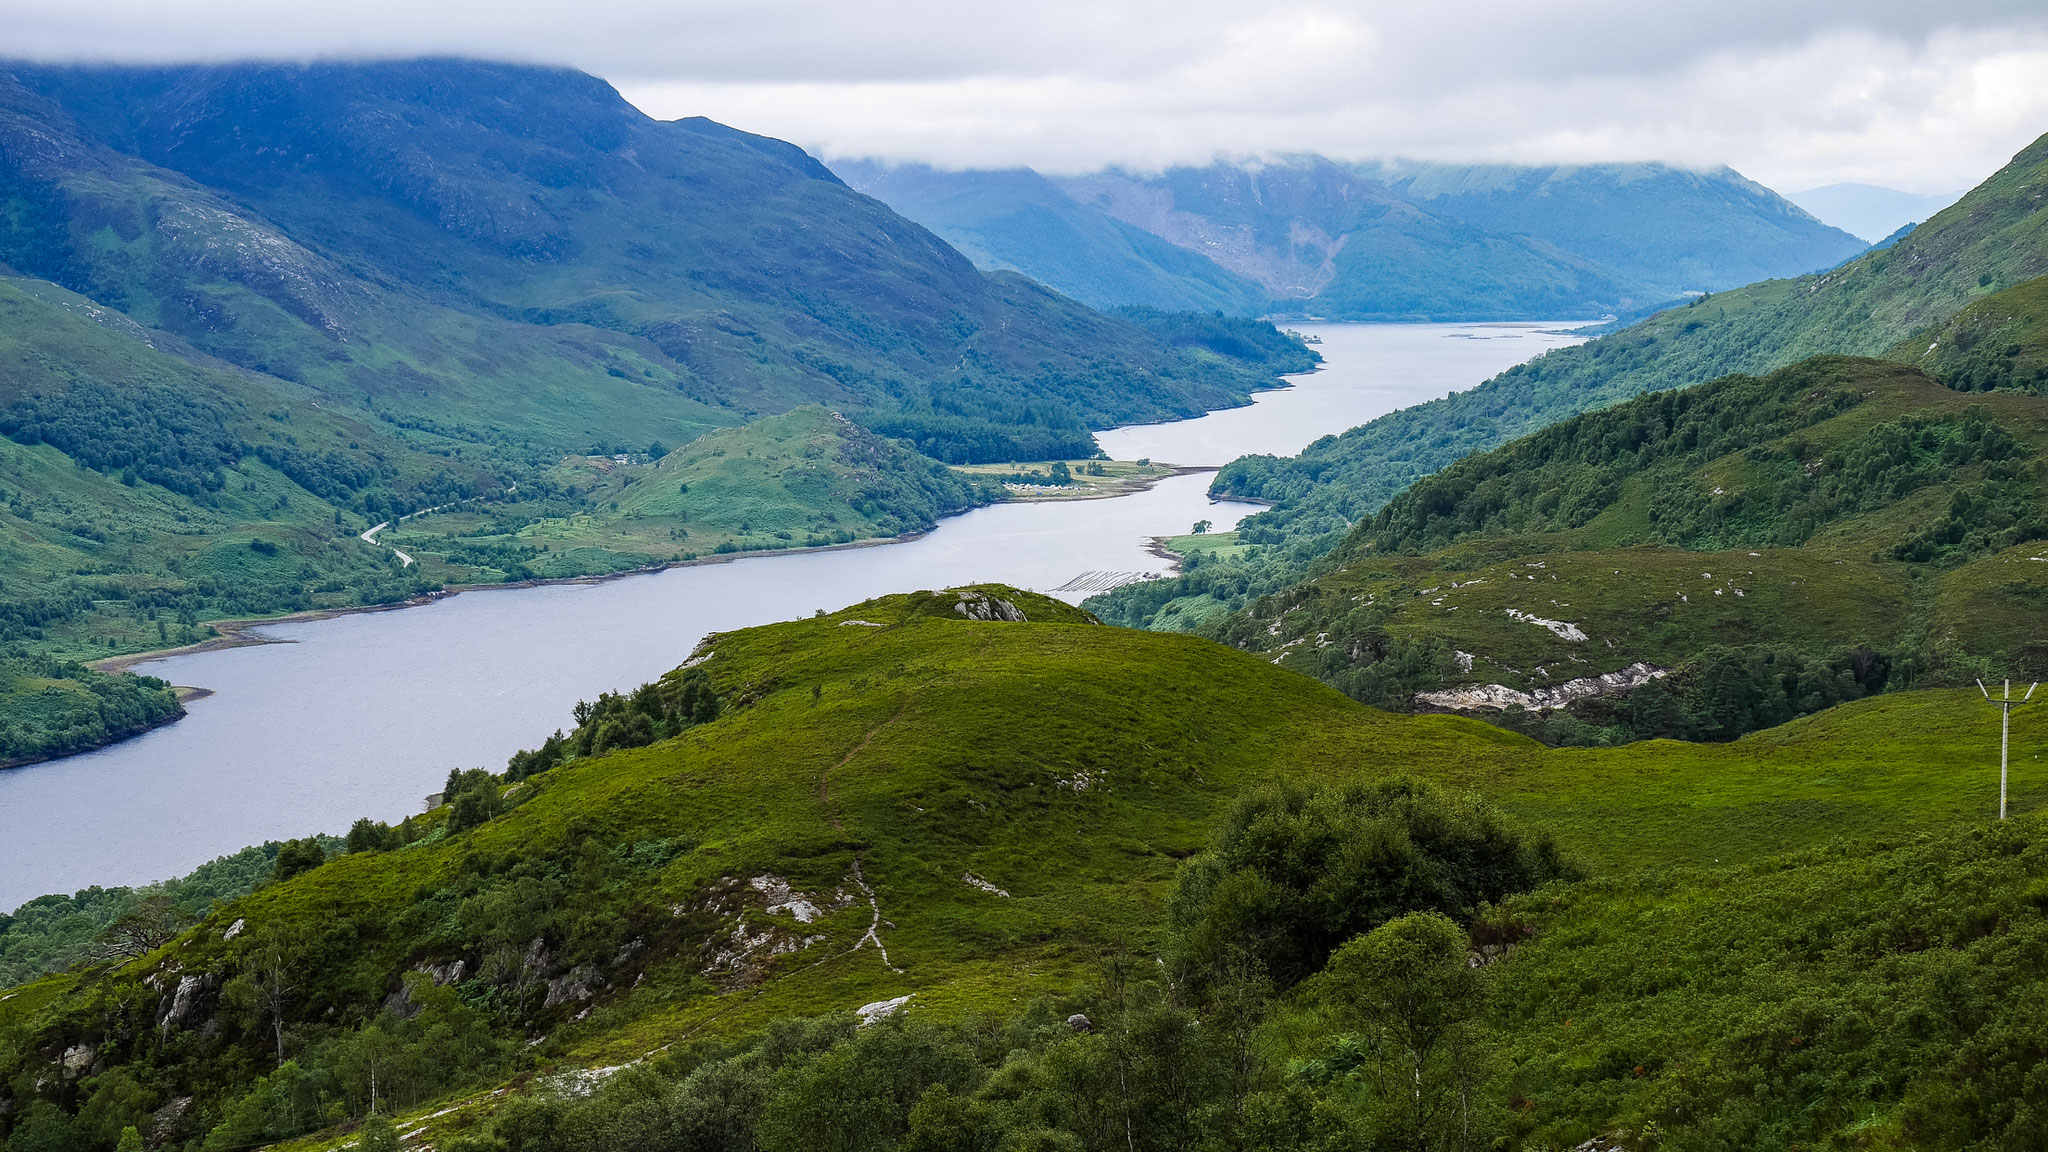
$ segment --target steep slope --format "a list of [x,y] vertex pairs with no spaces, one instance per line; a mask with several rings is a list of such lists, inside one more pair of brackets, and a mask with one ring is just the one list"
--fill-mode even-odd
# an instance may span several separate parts
[[1978,300],[1941,323],[1907,338],[1889,352],[1890,358],[1916,366],[1961,391],[2022,390],[2034,394],[2048,393],[2048,278],[2038,278]]
[[1600,316],[1623,302],[1649,303],[1648,290],[1537,239],[1504,235],[1416,208],[1374,180],[1319,157],[1300,157],[1255,168],[1218,163],[1202,169],[1176,168],[1155,176],[1112,170],[1058,181],[1073,199],[1209,258],[1261,284],[1277,300],[1319,317],[1346,320],[1475,319]]
[[1223,469],[1214,491],[1266,500],[1281,507],[1252,521],[1247,539],[1271,540],[1330,532],[1371,514],[1408,484],[1473,451],[1483,451],[1573,415],[1619,402],[1638,393],[1695,384],[1732,372],[1763,373],[1820,353],[1881,355],[1904,337],[1946,319],[1970,303],[2048,272],[2048,137],[2044,137],[1967,195],[1892,246],[1822,274],[1756,284],[1663,312],[1624,330],[1520,365],[1468,391],[1398,412],[1314,444],[1298,458],[1246,457]]
[[940,235],[984,270],[1013,269],[1092,307],[1140,306],[1170,311],[1222,311],[1231,315],[1255,315],[1265,310],[1269,298],[1262,287],[1197,253],[1176,246],[1090,206],[1076,202],[1047,179],[1027,169],[946,172],[923,165],[884,165],[869,160],[832,161],[833,171],[857,190],[880,199],[895,211]]
[[[478,1138],[482,1114],[590,1090],[532,1073],[621,1063],[673,1043],[684,1075],[735,1053],[725,1042],[779,1018],[907,997],[927,1021],[972,1021],[1047,993],[1120,1027],[1115,1001],[1083,992],[1103,951],[1149,960],[1167,928],[1163,901],[1182,858],[1203,847],[1237,795],[1285,780],[1346,785],[1409,773],[1484,792],[1525,820],[1546,822],[1605,879],[1545,891],[1485,922],[1518,943],[1509,981],[1620,959],[1605,932],[1675,902],[1719,922],[1750,906],[1778,909],[1802,877],[1843,879],[1839,861],[1891,858],[1893,876],[1975,876],[1996,888],[1949,893],[1948,909],[1997,905],[2030,878],[2039,821],[2029,817],[1978,850],[1962,830],[1984,818],[1989,772],[1958,779],[1955,764],[1982,746],[1952,735],[1982,704],[1962,692],[1888,695],[1734,745],[1555,751],[1458,717],[1390,717],[1256,658],[1193,638],[1104,628],[1058,602],[1002,588],[890,597],[823,618],[719,635],[660,685],[578,709],[577,756],[506,783],[472,772],[451,776],[453,803],[395,829],[358,826],[343,857],[295,842],[277,853],[279,880],[217,909],[164,946],[27,985],[0,999],[0,1060],[11,1149],[62,1132],[96,1150],[131,1125],[225,1146],[325,1129],[322,1147],[354,1140],[336,1122],[377,1109],[411,1113],[439,1145]],[[1630,1063],[1605,1056],[1605,1033],[1561,1035],[1541,996],[1504,1000],[1541,1018],[1507,1038],[1564,1057],[1533,1065],[1532,1122],[1601,1126],[1626,1118],[1603,1094],[1627,1089]],[[1639,983],[1565,991],[1611,1029]],[[1943,835],[1947,857],[1912,843],[1854,852],[1906,823]],[[1805,955],[1772,932],[1738,934],[1757,963]],[[1302,1056],[1321,1026],[1284,1020],[1272,1041]],[[2023,814],[2044,801],[2039,765],[2022,761],[2017,798]],[[1740,1040],[1740,1016],[1686,1034],[1687,1047]],[[1836,988],[1840,973],[1785,968],[1780,987]],[[1644,1071],[1684,1085],[1676,1049]],[[1941,956],[1982,934],[1920,937]],[[515,1095],[462,1099],[448,1094],[504,1082]],[[2023,745],[2048,721],[2022,711],[2014,720]],[[1672,962],[1712,964],[1675,936]],[[1931,1076],[1944,1052],[1925,1051],[1909,1080]],[[995,1059],[1020,1046],[986,1023]],[[1901,929],[1936,926],[1895,905]],[[517,1146],[556,1148],[544,1129]],[[657,1131],[633,1146],[677,1148]],[[785,1025],[775,1043],[807,1045]],[[2033,934],[2039,914],[2008,926]]]
[[[1659,393],[1567,421],[1418,481],[1351,532],[1304,583],[1199,625],[1204,633],[1319,677],[1373,704],[1475,708],[1555,739],[1583,742],[1658,736],[1721,740],[1889,687],[2048,675],[2043,589],[2032,559],[2048,529],[2048,401],[2026,394],[1961,394],[1906,366],[1822,356],[1760,378],[1731,377],[1682,391]],[[1195,608],[1157,599],[1200,583],[1192,579],[1142,599],[1160,625]]]
[[1853,235],[1819,221],[1785,199],[1728,168],[1698,172],[1659,164],[1617,164],[1555,167],[1473,166],[1397,162],[1365,169],[1381,177],[1394,192],[1427,211],[1498,232],[1533,236],[1640,284],[1667,301],[1685,292],[1720,291],[1761,280],[1830,268],[1861,253],[1867,245]]
[[708,425],[811,401],[887,413],[894,422],[1084,427],[1183,414],[1239,400],[1255,380],[1194,371],[1132,330],[1018,278],[984,276],[940,240],[849,189],[799,149],[699,119],[660,124],[641,115],[601,81],[574,72],[449,60],[149,69],[11,66],[4,104],[8,195],[20,220],[0,258],[176,333],[212,355],[488,443],[509,431],[552,452],[582,449],[631,427],[680,443]]

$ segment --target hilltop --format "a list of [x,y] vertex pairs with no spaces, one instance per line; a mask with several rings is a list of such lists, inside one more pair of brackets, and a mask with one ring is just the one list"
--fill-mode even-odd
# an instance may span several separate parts
[[[1911,982],[1799,946],[1800,931],[1887,899],[1897,932],[1920,932],[1925,962],[1962,961],[1984,936],[1951,923],[2002,908],[2019,940],[2041,930],[2020,893],[2041,850],[2038,816],[1989,837],[1973,831],[1996,794],[1993,774],[1956,775],[1984,752],[1982,704],[1963,692],[1890,693],[1730,745],[1556,751],[1468,719],[1379,713],[1268,661],[1193,637],[1107,628],[1055,600],[995,587],[889,597],[820,618],[716,635],[658,685],[579,707],[574,731],[514,760],[504,777],[451,775],[450,804],[395,829],[360,823],[343,855],[284,845],[269,884],[220,904],[165,945],[39,980],[0,998],[0,1080],[8,1085],[9,1147],[62,1131],[94,1148],[133,1124],[159,1142],[275,1140],[325,1128],[315,1145],[346,1143],[337,1123],[382,1100],[436,1141],[497,1139],[556,1096],[534,1072],[619,1064],[674,1044],[644,1071],[678,1078],[745,1057],[763,1028],[812,1054],[857,1042],[828,1020],[814,1050],[787,1020],[905,998],[917,1027],[1018,1028],[1072,1004],[1118,1035],[1122,1012],[1098,983],[1102,953],[1153,956],[1169,942],[1168,899],[1182,860],[1203,849],[1239,798],[1284,784],[1350,788],[1415,777],[1451,794],[1477,793],[1526,826],[1545,827],[1593,879],[1561,882],[1493,912],[1523,941],[1502,971],[1501,1042],[1517,1047],[1527,1135],[1598,1134],[1638,1121],[1642,1092],[1678,1093],[1696,1108],[1693,1124],[1733,1123],[1733,1097],[1686,1069],[1730,1069],[1758,1025],[1741,1012],[1699,1016],[1699,997],[1753,995],[1665,920],[1717,924],[1715,940],[1740,939],[1783,994],[1827,998],[1871,980],[1911,1002]],[[1861,1082],[1847,1100],[1901,1122],[1900,1101],[1955,1082],[1947,1047],[1892,1051],[1898,1077]],[[1314,1019],[1314,983],[1272,1002],[1277,1051],[1319,1057],[1336,1038]],[[1656,989],[1615,977],[1615,932],[1658,932],[1670,979]],[[1261,1059],[1244,1091],[1342,1093]],[[1854,1052],[1837,1024],[1802,1024],[1825,1074]],[[1896,894],[1975,876],[1940,917]],[[1761,1148],[1814,1138],[1847,1123],[1831,1114],[1795,1118]],[[1977,984],[2033,988],[2018,961],[1983,956]],[[2022,756],[2014,780],[2021,814],[2048,797],[2037,762]],[[1035,1061],[1082,1058],[1047,1033],[1014,1043]],[[1598,972],[1560,999],[1533,990],[1560,971]],[[1946,1025],[1944,1045],[1991,1037],[1981,1016]],[[1618,1028],[1662,1058],[1612,1057]],[[906,1072],[911,1084],[892,1125],[922,1096],[933,1072]],[[733,1103],[751,1132],[774,1093]],[[2039,735],[2034,712],[2014,717],[2022,748]],[[1174,1065],[1209,1066],[1190,1048]]]

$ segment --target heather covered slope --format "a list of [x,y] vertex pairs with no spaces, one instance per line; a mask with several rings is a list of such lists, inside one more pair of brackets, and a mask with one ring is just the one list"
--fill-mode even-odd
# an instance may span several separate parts
[[1650,391],[1698,384],[1731,372],[1764,373],[1816,354],[1882,355],[1899,341],[1996,292],[2048,273],[2048,137],[2044,137],[1967,195],[1894,245],[1824,273],[1756,284],[1667,310],[1621,331],[1520,365],[1466,392],[1398,412],[1318,442],[1296,458],[1246,457],[1223,469],[1216,491],[1262,499],[1281,506],[1252,522],[1252,537],[1266,541],[1326,533],[1367,517],[1409,484],[1474,451],[1485,451],[1560,420]]
[[[1316,676],[1372,704],[1468,707],[1561,741],[1608,742],[1655,736],[1721,740],[1892,687],[2048,675],[2038,554],[2048,526],[2042,464],[2048,445],[2048,401],[2022,392],[1963,393],[1894,362],[1820,356],[1760,378],[1736,376],[1579,416],[1419,480],[1356,528],[1301,581],[1252,596],[1226,563],[1196,567],[1179,581],[1131,588],[1094,603],[1114,620],[1193,629]],[[1601,695],[1588,677],[1632,679],[1635,692]],[[1590,697],[1558,713],[1559,693],[1583,690]],[[1671,672],[1646,682],[1645,668]]]
[[[1707,920],[1775,975],[1773,1000],[1841,996],[1871,980],[1913,1003],[1911,972],[1872,971],[1848,951],[1800,948],[1798,934],[1891,894],[1884,922],[1917,939],[1915,964],[1970,962],[1972,996],[2035,989],[2043,974],[2020,954],[1976,955],[1998,939],[2032,940],[2041,919],[2024,894],[2040,831],[2033,816],[1994,837],[1976,837],[1996,783],[1955,766],[1982,758],[1982,704],[1963,692],[1891,694],[1726,746],[1659,744],[1560,752],[1461,718],[1387,716],[1257,658],[1194,638],[1101,627],[1059,603],[1004,588],[892,597],[819,618],[719,635],[659,685],[582,710],[557,764],[514,761],[516,782],[452,776],[454,803],[396,829],[360,828],[338,859],[294,844],[277,853],[279,880],[222,906],[161,949],[29,983],[0,1000],[0,1068],[8,1152],[60,1133],[90,1149],[167,1115],[158,1142],[276,1140],[325,1129],[314,1144],[348,1143],[337,1123],[378,1105],[419,1119],[435,1142],[520,1139],[539,1149],[571,1136],[486,1127],[488,1112],[543,1106],[554,1090],[523,1073],[622,1062],[669,1044],[692,1056],[647,1070],[683,1078],[772,1021],[905,996],[927,1028],[1022,1014],[1035,994],[1090,1012],[1116,1035],[1122,1009],[1098,991],[1101,954],[1149,957],[1167,941],[1166,899],[1182,858],[1205,847],[1236,798],[1279,784],[1363,785],[1405,774],[1485,796],[1528,826],[1547,827],[1598,879],[1548,889],[1491,917],[1523,940],[1499,972],[1498,1039],[1514,1057],[1520,1147],[1639,1122],[1651,1095],[1690,1103],[1667,1127],[1676,1137],[1739,1121],[1721,1078],[1748,1043],[1766,1006],[1715,964],[1716,948],[1664,924]],[[1878,1109],[1895,1128],[1911,1095],[1971,1081],[1945,1071],[2001,1018],[1976,1010],[1951,1017],[1926,1045],[1889,1054],[1897,1073],[1840,1090],[1852,1113],[1794,1115],[1755,1148],[1813,1139]],[[1333,1042],[1308,989],[1273,1004],[1276,1053],[1321,1058]],[[1668,977],[1651,986],[1620,977],[1616,934],[1652,911]],[[1855,1057],[1848,1030],[1822,1019],[1803,1026],[1825,1076]],[[1278,1057],[1252,1065],[1256,1092],[1340,1093],[1343,1085],[1289,1080]],[[770,1133],[773,1095],[729,1098],[731,1122]],[[2038,761],[2021,756],[2014,780],[2022,814],[2048,797]],[[1945,882],[1959,920],[1899,897]],[[2009,937],[1970,929],[1980,912],[2005,916]],[[1654,1060],[1611,1052],[1623,1027]],[[1547,993],[1538,989],[1560,971],[1600,974]],[[2041,726],[2020,712],[2015,735],[2029,748]],[[2014,1090],[1978,1076],[1976,1091],[2007,1101]],[[514,1093],[446,1108],[498,1083]],[[1900,826],[1936,833],[1940,846],[1898,836]],[[905,1112],[930,1083],[913,1071]]]

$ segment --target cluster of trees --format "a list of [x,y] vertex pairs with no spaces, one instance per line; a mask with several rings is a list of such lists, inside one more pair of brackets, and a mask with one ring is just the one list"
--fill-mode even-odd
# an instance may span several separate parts
[[[134,916],[159,921],[167,918],[179,926],[197,921],[219,904],[245,895],[275,878],[282,843],[270,841],[206,863],[184,877],[141,888],[93,886],[71,895],[53,894],[30,900],[9,914],[0,914],[0,987],[11,987],[107,953],[116,925]],[[339,842],[320,839],[322,858],[341,847]]]
[[[579,701],[573,710],[574,726],[568,736],[557,730],[538,749],[517,751],[508,762],[504,778],[512,783],[546,770],[570,758],[594,755],[618,749],[646,746],[717,718],[724,706],[703,668],[681,669],[627,693],[602,693],[595,702]],[[450,797],[454,792],[455,778],[451,776]]]
[[36,392],[16,397],[0,414],[0,434],[25,445],[50,444],[84,466],[121,477],[129,484],[145,480],[202,502],[223,486],[222,472],[235,466],[248,452],[248,446],[229,429],[241,416],[221,401],[164,384],[139,380],[117,385],[82,376],[60,394]]
[[148,730],[185,714],[171,685],[155,677],[97,672],[75,663],[25,654],[0,661],[0,760],[17,763],[48,758],[95,747]]

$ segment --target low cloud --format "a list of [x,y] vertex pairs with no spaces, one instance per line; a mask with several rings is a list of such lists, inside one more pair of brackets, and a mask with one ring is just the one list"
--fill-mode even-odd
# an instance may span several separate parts
[[1784,190],[1848,179],[1937,192],[1973,183],[2048,128],[2048,19],[2034,1],[1964,0],[1937,6],[1888,0],[1794,4],[1765,0],[1677,6],[1585,0],[1539,5],[1503,0],[1449,0],[1435,5],[1319,2],[1259,8],[1224,2],[844,3],[803,0],[660,3],[638,0],[567,7],[516,0],[493,4],[242,0],[0,0],[9,53],[60,59],[166,60],[455,53],[570,64],[606,77],[653,116],[706,115],[836,156],[857,155],[958,166],[1024,164],[1066,172],[1117,163],[1141,167],[1305,150],[1340,156],[1548,162],[1654,159],[1697,165],[1727,163]]

